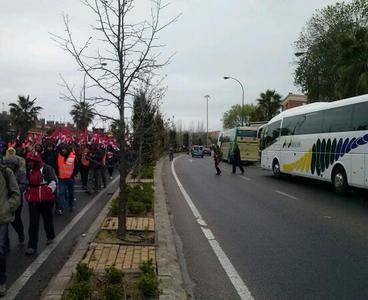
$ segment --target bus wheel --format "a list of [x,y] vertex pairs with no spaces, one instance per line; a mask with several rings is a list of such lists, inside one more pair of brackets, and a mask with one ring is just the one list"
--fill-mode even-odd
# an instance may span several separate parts
[[332,182],[334,189],[337,194],[344,194],[346,193],[348,189],[347,178],[346,173],[343,167],[339,166],[338,166],[334,169],[332,177]]
[[280,177],[281,175],[280,165],[278,160],[276,158],[273,163],[272,169],[273,171],[274,176],[276,177]]

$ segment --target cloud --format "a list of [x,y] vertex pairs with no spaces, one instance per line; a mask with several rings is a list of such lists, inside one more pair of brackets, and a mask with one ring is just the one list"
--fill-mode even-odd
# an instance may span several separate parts
[[[235,82],[225,81],[221,78],[225,75],[233,76],[244,82],[246,103],[254,102],[259,93],[270,87],[283,95],[296,90],[293,84],[293,43],[297,38],[302,27],[316,9],[336,2],[328,0],[297,1],[291,0],[209,0],[174,0],[161,15],[164,22],[181,13],[179,20],[167,28],[160,36],[160,42],[168,46],[162,49],[166,56],[176,53],[170,65],[160,71],[162,75],[167,74],[166,84],[169,88],[161,110],[169,116],[174,115],[176,120],[182,120],[184,126],[205,120],[205,104],[204,95],[209,94],[211,98],[209,107],[210,115],[209,124],[211,129],[220,129],[222,113],[241,100],[241,89]],[[39,0],[36,5],[32,1],[20,0],[18,1],[5,1],[0,12],[0,102],[14,101],[18,94],[28,94],[39,99],[39,104],[44,107],[43,116],[56,116],[70,120],[70,104],[59,99],[60,87],[59,73],[63,74],[70,82],[78,85],[83,78],[72,58],[58,48],[50,38],[49,32],[63,34],[64,29],[61,15],[63,11],[70,15],[74,37],[81,42],[91,36],[91,25],[96,18],[77,0],[54,1]],[[137,1],[137,12],[131,19],[136,20],[148,15],[147,4],[148,0]]]

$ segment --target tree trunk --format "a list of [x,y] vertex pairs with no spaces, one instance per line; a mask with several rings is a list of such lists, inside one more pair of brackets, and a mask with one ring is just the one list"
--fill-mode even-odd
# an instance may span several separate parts
[[118,226],[118,230],[117,234],[120,239],[124,239],[126,236],[126,204],[127,200],[126,191],[127,164],[126,159],[125,131],[124,116],[124,111],[120,111],[120,126],[119,130],[120,134],[119,133],[120,156],[120,165],[119,169],[120,173],[120,188],[119,199],[120,199],[119,203]]

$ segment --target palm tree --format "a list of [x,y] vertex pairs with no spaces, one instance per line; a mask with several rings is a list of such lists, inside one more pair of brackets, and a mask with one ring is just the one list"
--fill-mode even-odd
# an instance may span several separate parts
[[13,125],[23,140],[28,132],[32,127],[37,119],[37,117],[43,108],[39,106],[35,106],[36,98],[30,100],[29,94],[27,97],[23,96],[18,96],[18,100],[17,103],[9,103],[10,109],[10,113]]
[[274,90],[266,90],[266,92],[260,94],[260,98],[258,100],[257,98],[259,110],[263,112],[264,116],[264,120],[267,121],[269,120],[277,114],[281,106],[281,98],[283,97]]
[[93,105],[87,102],[83,101],[75,103],[72,107],[74,108],[70,111],[70,115],[72,116],[73,120],[79,130],[86,130],[91,123],[94,118],[94,112]]

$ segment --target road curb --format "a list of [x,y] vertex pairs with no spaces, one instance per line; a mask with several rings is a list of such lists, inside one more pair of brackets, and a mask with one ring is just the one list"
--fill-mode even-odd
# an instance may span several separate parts
[[79,241],[76,247],[71,256],[60,271],[51,281],[43,293],[41,297],[42,300],[58,300],[62,298],[63,293],[71,279],[76,266],[82,259],[89,247],[90,242],[93,241],[100,228],[100,226],[107,215],[109,211],[110,203],[114,197],[118,196],[118,189],[109,200],[106,204],[90,227],[84,238]]
[[161,159],[156,165],[154,178],[155,194],[155,215],[156,229],[158,233],[158,246],[156,252],[157,265],[159,278],[161,281],[160,287],[162,291],[160,298],[161,300],[178,299],[189,299],[184,288],[184,284],[175,243],[172,225],[169,217],[167,205],[167,198],[162,180],[162,170],[164,159]]

